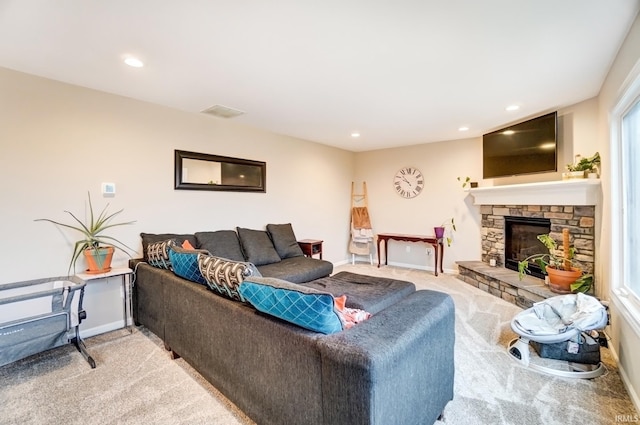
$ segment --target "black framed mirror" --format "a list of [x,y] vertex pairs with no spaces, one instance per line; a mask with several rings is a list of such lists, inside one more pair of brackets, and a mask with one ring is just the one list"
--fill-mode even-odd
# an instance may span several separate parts
[[230,191],[253,192],[266,192],[266,163],[264,162],[200,153],[179,150],[175,150],[175,189],[188,190]]

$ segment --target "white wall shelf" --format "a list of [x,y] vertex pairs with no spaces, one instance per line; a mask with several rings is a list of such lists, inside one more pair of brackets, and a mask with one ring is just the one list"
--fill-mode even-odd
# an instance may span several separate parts
[[601,184],[599,179],[574,179],[568,180],[509,185],[502,186],[482,187],[470,189],[469,193],[474,197],[474,204],[479,205],[599,205],[601,196]]

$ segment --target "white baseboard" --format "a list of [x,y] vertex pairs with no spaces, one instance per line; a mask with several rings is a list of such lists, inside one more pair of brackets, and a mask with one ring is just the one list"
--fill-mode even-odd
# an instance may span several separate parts
[[[640,397],[632,385],[630,385],[631,381],[623,366],[618,362],[618,370],[621,376],[624,385],[637,411],[640,411]],[[617,352],[615,356],[617,359]]]
[[[432,266],[420,265],[404,263],[394,262],[389,262],[388,265],[396,267],[412,269],[428,271],[434,272],[434,267]],[[366,256],[358,256],[356,259],[356,264],[370,264]],[[334,262],[334,266],[339,266],[349,264],[351,264],[351,258],[345,260]],[[444,269],[444,274],[458,274],[458,269]],[[377,260],[375,257],[373,260],[373,265],[377,266]],[[381,267],[384,267],[384,264],[381,264]]]
[[120,320],[102,325],[96,327],[85,329],[82,328],[82,323],[80,326],[80,337],[84,339],[93,336],[115,330],[120,329],[124,327],[124,320]]

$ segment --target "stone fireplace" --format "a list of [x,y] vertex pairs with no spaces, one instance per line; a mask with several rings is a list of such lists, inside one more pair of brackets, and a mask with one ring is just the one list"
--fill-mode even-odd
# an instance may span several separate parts
[[[594,261],[594,246],[595,206],[555,205],[481,205],[482,223],[482,261],[488,264],[490,258],[496,258],[496,266],[505,266],[505,250],[506,246],[505,235],[505,217],[529,217],[550,220],[550,232],[556,241],[561,241],[562,228],[568,228],[571,235],[571,243],[576,249],[575,263],[585,271],[592,272]],[[546,252],[545,248],[541,252]]]
[[[595,211],[599,200],[600,188],[599,180],[584,179],[578,180],[491,187],[473,189],[469,192],[474,196],[475,204],[480,206],[482,218],[481,240],[482,248],[481,261],[458,261],[460,279],[504,299],[524,307],[529,307],[532,303],[557,294],[550,293],[542,278],[528,276],[520,282],[517,275],[517,258],[513,258],[513,251],[518,251],[517,257],[525,258],[534,248],[537,234],[548,233],[561,244],[561,230],[567,227],[570,231],[572,244],[576,250],[575,261],[579,267],[588,272],[593,272],[595,255]],[[514,241],[507,242],[506,221],[510,221],[511,233],[514,224],[526,232],[515,241],[516,249],[514,250]],[[515,271],[504,268],[507,263],[513,268],[515,262]],[[495,267],[489,266],[491,259],[495,260]],[[540,244],[542,252],[546,252],[546,248]]]

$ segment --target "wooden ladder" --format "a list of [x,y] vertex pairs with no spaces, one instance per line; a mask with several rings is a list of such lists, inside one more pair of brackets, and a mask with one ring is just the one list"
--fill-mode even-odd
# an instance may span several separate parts
[[[353,220],[354,208],[364,208],[364,209],[368,215],[368,199],[366,182],[363,182],[362,187],[362,193],[356,193],[355,186],[355,182],[352,182],[351,191],[351,226],[353,226]],[[355,264],[355,259],[356,255],[368,255],[369,257],[370,264],[373,265],[373,260],[370,243],[353,242],[353,234],[350,239],[349,249],[352,255],[352,265]]]

